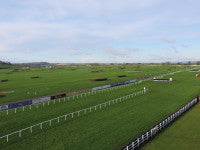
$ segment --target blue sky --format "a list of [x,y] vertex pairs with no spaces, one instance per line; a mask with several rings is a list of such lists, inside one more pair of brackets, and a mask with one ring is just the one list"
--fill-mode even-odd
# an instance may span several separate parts
[[109,63],[114,62],[120,63],[125,62],[142,62],[189,61],[195,61],[200,60],[200,1],[198,0],[116,0],[19,0],[0,0],[0,60],[14,62],[29,62],[42,61],[66,63],[76,62],[80,63],[103,62]]

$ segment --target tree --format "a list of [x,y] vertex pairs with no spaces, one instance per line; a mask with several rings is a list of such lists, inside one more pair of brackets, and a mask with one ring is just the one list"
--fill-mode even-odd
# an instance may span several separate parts
[[200,65],[200,61],[196,61],[198,62],[195,64]]

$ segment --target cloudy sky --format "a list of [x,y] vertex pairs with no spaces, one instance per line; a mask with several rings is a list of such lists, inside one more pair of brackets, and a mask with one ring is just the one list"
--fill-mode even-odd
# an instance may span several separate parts
[[200,0],[107,0],[0,0],[0,60],[14,62],[27,62],[42,61],[68,63],[72,62],[152,62],[200,60]]

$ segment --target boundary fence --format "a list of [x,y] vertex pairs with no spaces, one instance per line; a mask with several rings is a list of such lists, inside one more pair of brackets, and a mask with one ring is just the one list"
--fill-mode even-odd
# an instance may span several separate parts
[[1,109],[0,113],[5,112],[6,112],[7,115],[9,115],[9,111],[14,110],[15,114],[17,111],[17,109],[22,109],[24,111],[26,110],[25,107],[29,107],[29,109],[32,109],[32,106],[35,106],[37,109],[41,104],[44,108],[45,104],[48,105],[51,103],[49,102],[53,102],[53,104],[55,104],[57,100],[60,103],[62,99],[64,103],[65,102],[67,101],[76,99],[81,98],[92,95],[99,93],[102,93],[107,91],[111,91],[117,89],[123,88],[131,86],[135,84],[139,84],[141,83],[141,79],[140,81],[127,84],[117,86],[103,89],[95,91],[91,91],[87,92],[74,95],[62,98],[60,98],[52,100],[42,102],[28,105],[18,107],[10,109],[2,110]]
[[[38,98],[41,100],[34,100],[21,101],[19,105],[18,102],[13,102],[12,105],[13,105],[10,109],[9,106],[11,105],[7,104],[0,104],[0,113],[6,111],[7,115],[9,114],[9,110],[13,110],[13,108],[16,114],[17,108],[22,108],[23,112],[24,111],[24,107],[29,107],[29,109],[31,109],[31,105],[35,105],[37,109],[38,108],[38,104],[42,104],[44,108],[44,104],[47,103],[48,103],[48,106],[50,101],[52,101],[53,101],[55,105],[55,101],[59,101],[59,104],[62,98],[65,103],[66,99],[68,99],[69,101],[70,98],[73,99],[81,97],[82,98],[83,96],[96,94],[96,92],[102,92],[111,90],[125,87],[130,86],[134,84],[140,84],[141,82],[149,80],[155,77],[157,78],[172,74],[180,72],[190,70],[188,69],[184,70],[180,70],[173,72],[165,74],[157,75],[153,76],[145,77],[140,80],[136,82],[136,80],[135,79],[131,80],[124,81],[122,85],[120,84],[110,84],[116,86],[111,86],[101,89],[99,89],[95,91],[91,91],[83,93],[76,94],[71,96],[67,96],[53,99],[53,100],[49,97],[48,96],[46,97]],[[59,96],[61,95],[57,95],[55,96]],[[104,87],[103,85],[102,87]],[[128,81],[130,82],[127,82]]]
[[19,134],[19,137],[23,136],[22,135],[22,131],[29,130],[30,130],[30,133],[32,133],[32,128],[38,126],[42,129],[44,123],[49,123],[49,127],[50,125],[51,127],[52,121],[56,120],[59,124],[61,118],[67,119],[67,115],[68,116],[72,118],[76,116],[74,115],[80,116],[81,112],[82,114],[86,114],[89,110],[89,112],[92,112],[92,110],[102,109],[103,105],[104,107],[109,106],[112,104],[118,103],[138,95],[145,94],[148,90],[149,89],[145,89],[141,90],[137,92],[132,93],[128,95],[111,100],[108,101],[103,103],[98,104],[94,106],[93,106],[83,109],[70,113],[60,116],[53,118],[49,120],[38,123],[34,125],[28,127],[11,133],[0,137],[0,139],[6,138],[7,143],[9,139],[9,136],[16,134]]
[[171,123],[176,119],[181,116],[181,115],[192,107],[196,104],[197,104],[199,100],[200,99],[196,98],[194,99],[174,113],[161,122],[151,129],[145,133],[143,134],[132,142],[132,143],[128,145],[124,148],[122,149],[125,150],[133,150],[140,147],[145,142],[146,142],[151,138],[157,134],[164,128]]
[[[50,102],[53,101],[53,104],[55,104],[57,100],[60,103],[63,98],[64,103],[67,99],[69,101],[70,99],[74,100],[76,98],[77,100],[80,96],[80,98],[85,97],[90,95],[94,95],[94,94],[102,92],[103,93],[105,91],[110,91],[116,89],[122,88],[134,85],[135,84],[140,84],[141,82],[149,80],[155,77],[158,78],[160,78],[164,76],[173,74],[184,71],[186,70],[179,70],[174,72],[158,75],[152,76],[141,78],[143,79],[138,81],[132,82],[127,82],[127,83],[122,85],[118,85],[111,87],[106,88],[97,90],[95,91],[91,91],[83,93],[81,93],[65,97],[61,98],[53,99],[55,100],[49,100],[37,103],[29,103],[26,105],[8,109],[8,107],[8,105],[4,105],[0,106],[0,108],[2,107],[3,109],[3,107],[7,108],[7,109],[1,110],[0,111],[0,113],[6,111],[7,116],[9,114],[9,110],[13,110],[14,109],[15,114],[17,111],[17,109],[22,109],[24,112],[25,108],[25,107],[29,107],[29,109],[32,109],[32,104],[34,107],[35,105],[37,109],[39,105],[42,105],[44,107],[47,102],[47,104],[48,106]],[[129,81],[131,81],[130,79]]]

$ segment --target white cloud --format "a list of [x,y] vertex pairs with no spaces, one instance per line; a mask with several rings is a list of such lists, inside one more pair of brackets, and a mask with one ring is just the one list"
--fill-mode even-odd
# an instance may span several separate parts
[[184,44],[182,44],[180,45],[184,48],[188,48],[188,45]]
[[166,43],[170,43],[168,44],[175,43],[175,41],[171,39],[167,38],[162,38],[160,39]]
[[8,49],[4,44],[0,44],[0,52],[6,51]]
[[68,47],[67,50],[69,53],[69,54],[74,55],[81,55],[82,54],[81,51],[78,50],[74,48],[70,47]]
[[105,62],[105,59],[102,58],[97,56],[90,55],[82,58],[81,57],[81,61],[79,62],[84,63],[100,63]]
[[25,53],[30,54],[33,52],[32,50],[28,49],[24,51]]
[[104,53],[109,54],[107,55],[112,55],[122,57],[123,56],[130,55],[131,54],[129,50],[122,50],[116,49],[110,46],[106,46],[108,47],[105,47],[102,49]]
[[137,48],[125,48],[125,50],[132,51],[139,51],[141,49]]
[[[0,51],[8,56],[12,56],[14,53],[22,57],[21,54],[34,52],[36,51],[40,54],[47,54],[48,60],[52,60],[49,55],[58,56],[65,54],[69,54],[73,57],[72,60],[77,57],[88,59],[88,61],[92,59],[89,54],[95,54],[97,60],[98,58],[97,54],[101,54],[101,53],[109,55],[113,61],[117,59],[122,61],[133,60],[129,58],[134,56],[141,59],[143,58],[143,54],[148,51],[150,55],[155,52],[152,47],[156,47],[155,44],[159,40],[163,40],[162,46],[159,45],[156,53],[161,51],[159,48],[168,43],[167,48],[174,52],[178,52],[176,47],[180,48],[180,53],[181,53],[189,46],[182,44],[177,45],[190,38],[199,39],[200,35],[199,28],[199,15],[198,1],[191,3],[191,0],[186,0],[180,7],[179,2],[172,1],[152,0],[104,0],[100,1],[96,0],[76,0],[72,1],[68,0],[43,0],[37,1],[33,0],[7,1],[1,2],[0,11],[0,42]],[[127,45],[139,45],[140,48],[127,46]],[[135,52],[140,52],[142,56],[137,56]],[[66,45],[70,45],[71,46],[66,49]],[[144,47],[149,44],[150,47]]]

